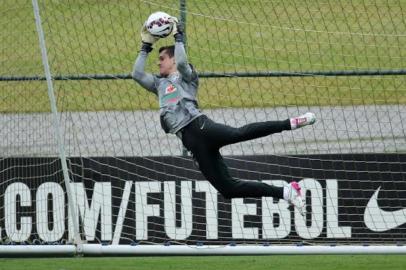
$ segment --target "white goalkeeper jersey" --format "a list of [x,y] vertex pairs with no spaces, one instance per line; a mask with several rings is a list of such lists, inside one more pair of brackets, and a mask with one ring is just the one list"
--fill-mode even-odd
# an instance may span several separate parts
[[146,89],[151,92],[157,95],[159,100],[161,125],[165,132],[175,134],[189,123],[202,114],[198,108],[197,98],[198,84],[198,76],[194,69],[188,64],[184,47],[183,42],[175,42],[175,61],[177,65],[178,72],[173,73],[167,77],[162,77],[150,74],[144,72],[145,65],[148,53],[144,51],[140,52],[134,64],[133,79]]

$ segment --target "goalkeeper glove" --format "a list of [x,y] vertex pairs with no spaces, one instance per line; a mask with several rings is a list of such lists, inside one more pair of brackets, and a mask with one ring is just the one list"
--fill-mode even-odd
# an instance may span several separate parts
[[179,23],[178,19],[175,17],[170,17],[169,20],[172,24],[173,22],[173,28],[172,33],[174,37],[176,42],[183,42],[183,39],[184,27],[182,23]]
[[142,45],[141,49],[142,51],[146,51],[148,53],[152,51],[152,46],[155,42],[159,40],[159,37],[156,37],[149,33],[146,26],[146,24],[145,22],[141,29],[141,35]]

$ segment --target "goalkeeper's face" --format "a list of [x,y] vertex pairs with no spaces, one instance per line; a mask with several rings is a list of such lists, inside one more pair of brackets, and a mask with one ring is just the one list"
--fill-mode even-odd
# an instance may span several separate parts
[[164,77],[165,77],[176,71],[175,57],[171,57],[167,54],[166,49],[159,54],[159,60],[158,64],[160,71],[160,75]]

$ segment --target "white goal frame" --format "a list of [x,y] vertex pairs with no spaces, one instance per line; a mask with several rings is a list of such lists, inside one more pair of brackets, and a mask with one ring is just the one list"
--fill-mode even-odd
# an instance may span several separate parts
[[[302,255],[309,254],[406,254],[406,247],[401,243],[398,245],[373,245],[365,244],[353,245],[350,241],[348,245],[309,244],[303,243],[296,245],[281,244],[273,245],[271,240],[271,245],[251,244],[208,245],[168,244],[150,244],[152,245],[138,244],[131,245],[123,244],[105,244],[102,240],[100,244],[88,243],[81,238],[79,223],[73,222],[73,234],[66,245],[46,243],[41,245],[33,244],[16,244],[11,242],[7,244],[0,245],[0,256],[16,256],[20,255],[41,256],[72,256],[76,255],[95,256],[124,255],[130,256],[157,255],[241,255],[294,254]],[[40,12],[37,0],[32,0],[39,43],[41,51],[42,60],[47,86],[53,122],[53,128],[56,135],[59,157],[63,174],[63,178],[68,199],[68,208],[74,211],[69,211],[70,219],[74,221],[79,220],[80,213],[78,213],[71,185],[70,173],[68,164],[69,158],[66,153],[65,149],[63,132],[60,126],[61,115],[58,111],[53,84],[53,79],[47,53],[46,42],[42,25]],[[336,194],[328,195],[337,198]],[[334,221],[338,224],[338,220]]]

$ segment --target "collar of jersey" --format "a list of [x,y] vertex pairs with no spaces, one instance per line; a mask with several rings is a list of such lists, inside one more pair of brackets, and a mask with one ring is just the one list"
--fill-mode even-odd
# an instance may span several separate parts
[[177,80],[179,77],[179,72],[177,71],[172,73],[166,78],[171,81],[172,81],[172,82]]

